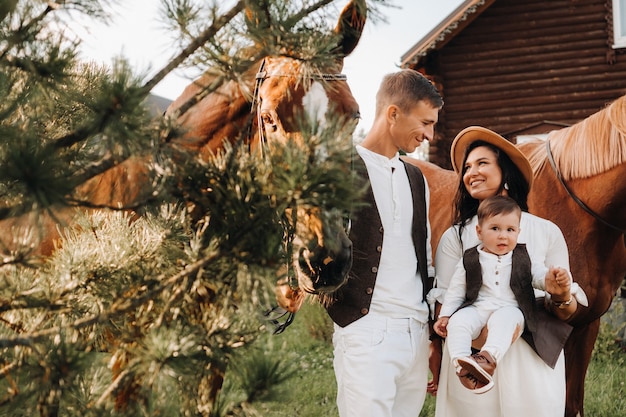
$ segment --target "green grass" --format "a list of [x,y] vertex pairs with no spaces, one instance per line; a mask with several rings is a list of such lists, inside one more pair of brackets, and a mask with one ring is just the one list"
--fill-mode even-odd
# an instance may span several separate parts
[[[594,354],[585,379],[585,414],[589,416],[626,416],[626,342],[623,338],[625,325],[624,302],[619,303],[617,298],[610,311],[604,316],[600,327],[600,331],[594,347]],[[618,347],[621,343],[622,349]]]
[[[244,369],[254,367],[256,362],[261,369],[271,369],[272,373],[249,370],[245,373],[261,378],[277,380],[276,384],[248,382],[243,384],[248,387],[261,387],[258,393],[241,393],[240,398],[250,396],[256,400],[244,406],[246,412],[236,415],[271,417],[338,417],[335,403],[336,387],[332,364],[332,325],[324,310],[318,304],[306,304],[297,315],[294,324],[280,335],[267,334],[256,343],[254,353],[247,356]],[[589,416],[616,417],[626,416],[626,373],[625,367],[626,354],[615,342],[618,329],[603,320],[594,355],[585,383],[585,414]],[[428,394],[420,417],[434,416],[435,399]],[[244,392],[244,388],[238,383],[232,390]],[[228,372],[227,381],[234,378]],[[614,317],[609,315],[610,321],[615,322]],[[260,357],[260,350],[265,356]]]

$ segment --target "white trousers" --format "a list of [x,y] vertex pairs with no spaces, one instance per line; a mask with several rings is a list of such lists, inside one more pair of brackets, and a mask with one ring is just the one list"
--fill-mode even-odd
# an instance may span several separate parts
[[425,399],[428,374],[429,341],[427,324],[411,319],[387,319],[370,314],[343,328],[336,325],[333,337],[334,353],[334,367],[337,384],[337,405],[340,417],[418,417]]
[[461,357],[465,357],[471,355],[471,341],[479,335],[483,327],[487,325],[489,329],[486,342],[482,349],[490,353],[497,364],[504,355],[515,339],[520,336],[524,328],[524,317],[520,309],[515,306],[494,307],[489,309],[475,305],[470,305],[455,312],[448,321],[446,342],[452,360]]

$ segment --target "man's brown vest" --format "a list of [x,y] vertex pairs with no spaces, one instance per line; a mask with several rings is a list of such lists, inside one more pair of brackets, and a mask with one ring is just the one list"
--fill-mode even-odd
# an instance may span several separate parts
[[[368,314],[374,290],[382,250],[384,231],[370,183],[364,197],[364,202],[351,217],[351,230],[349,236],[352,242],[353,262],[348,281],[337,293],[334,302],[327,306],[328,314],[334,322],[343,327]],[[428,276],[428,270],[426,250],[427,225],[426,220],[425,183],[421,171],[413,165],[404,163],[412,192],[413,210],[412,235],[418,262],[417,266],[423,282],[423,298],[433,286],[433,278]],[[361,158],[356,155],[353,162],[360,175],[368,176],[365,164]]]

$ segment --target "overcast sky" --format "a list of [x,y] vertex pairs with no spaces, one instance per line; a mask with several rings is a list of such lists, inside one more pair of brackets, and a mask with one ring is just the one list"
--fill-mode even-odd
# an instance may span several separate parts
[[[392,3],[398,8],[381,8],[387,17],[388,23],[379,22],[375,25],[370,21],[366,24],[363,35],[355,51],[345,59],[344,70],[353,93],[360,106],[362,119],[357,130],[369,130],[373,121],[375,95],[381,79],[386,74],[397,70],[402,56],[416,43],[459,5],[464,0],[397,0]],[[157,20],[158,0],[132,0],[121,2],[116,8],[116,19],[110,26],[90,25],[88,34],[84,36],[83,52],[86,59],[92,59],[109,65],[113,57],[123,55],[139,70],[159,70],[176,52],[167,47],[169,39],[163,33]],[[180,73],[169,76],[153,89],[153,93],[170,99],[176,98],[190,81],[187,77],[193,75]],[[340,10],[344,4],[337,0],[337,5]]]

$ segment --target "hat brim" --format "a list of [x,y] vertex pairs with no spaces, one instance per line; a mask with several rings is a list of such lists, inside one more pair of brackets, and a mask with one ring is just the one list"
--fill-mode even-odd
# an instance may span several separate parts
[[471,126],[462,130],[455,138],[452,144],[450,153],[452,165],[455,172],[459,173],[462,172],[463,161],[467,147],[472,143],[479,140],[492,145],[504,152],[518,168],[524,177],[530,189],[533,181],[533,172],[529,161],[515,145],[496,133],[486,128],[479,126]]

